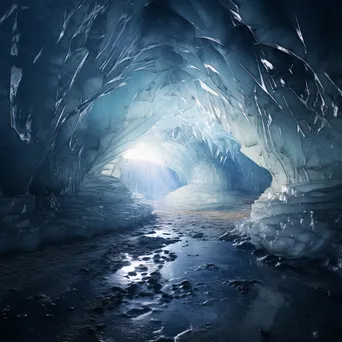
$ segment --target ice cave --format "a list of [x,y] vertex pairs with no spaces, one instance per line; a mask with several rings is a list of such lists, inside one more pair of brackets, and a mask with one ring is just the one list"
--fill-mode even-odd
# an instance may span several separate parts
[[0,340],[7,342],[127,342],[197,341],[202,342],[279,342],[342,341],[342,289],[342,69],[341,24],[342,2],[336,0],[1,0],[0,10]]

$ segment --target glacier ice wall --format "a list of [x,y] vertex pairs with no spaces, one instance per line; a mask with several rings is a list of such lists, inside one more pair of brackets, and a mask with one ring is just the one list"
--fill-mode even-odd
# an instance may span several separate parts
[[133,194],[123,183],[112,177],[101,175],[96,176],[85,176],[81,187],[77,193],[58,196],[35,197],[31,195],[25,195],[17,196],[11,199],[4,197],[0,198],[0,216],[1,220],[0,245],[0,254],[21,251],[31,251],[43,246],[51,244],[70,242],[80,239],[89,238],[107,232],[111,232],[126,228],[132,228],[151,216],[153,207],[143,199]]
[[[342,83],[339,60],[341,56],[340,38],[342,27],[339,22],[340,4],[336,1],[291,0],[284,2],[268,0],[253,1],[245,0],[68,0],[54,1],[22,0],[15,3],[5,0],[0,3],[0,161],[0,189],[7,196],[79,191],[85,174],[95,175],[100,173],[103,167],[120,156],[146,134],[177,134],[178,127],[203,141],[208,147],[222,145],[223,150],[235,139],[246,156],[270,171],[273,181],[266,200],[262,199],[253,206],[252,215],[256,222],[248,233],[259,237],[259,243],[286,256],[290,246],[281,235],[284,219],[294,223],[289,237],[293,239],[304,229],[294,221],[302,207],[321,224],[325,216],[321,211],[329,212],[329,222],[339,221],[340,209],[331,203],[339,203],[339,186],[334,187],[332,195],[330,182],[341,184],[342,129],[341,110]],[[289,201],[272,202],[274,198],[281,197],[291,184],[305,184],[314,194],[316,190],[331,204],[324,205],[314,196],[296,196],[297,212],[289,211]],[[324,242],[315,252],[328,248],[341,234],[327,223],[318,237]],[[265,219],[276,220],[277,233],[262,225]],[[284,242],[284,249],[273,248],[278,243]],[[312,240],[312,234],[307,234],[306,247]],[[266,217],[258,217],[259,210],[267,213]],[[304,228],[311,233],[314,228],[309,224]],[[278,212],[282,212],[283,220],[279,221]]]

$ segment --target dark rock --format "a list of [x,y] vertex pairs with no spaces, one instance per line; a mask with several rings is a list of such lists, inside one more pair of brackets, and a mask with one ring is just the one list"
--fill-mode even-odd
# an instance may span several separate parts
[[152,271],[150,275],[155,278],[160,278],[161,277],[161,273],[158,271]]
[[192,238],[202,238],[204,235],[204,233],[196,233],[192,235]]
[[149,269],[144,265],[140,265],[134,269],[137,269],[135,270],[141,272],[146,271]]
[[126,292],[126,290],[122,288],[117,286],[113,286],[111,290],[114,292]]
[[138,290],[138,285],[136,284],[131,284],[126,290],[128,294],[135,294]]
[[239,238],[239,236],[230,232],[226,232],[226,233],[220,236],[219,239],[219,240],[224,241],[234,241],[234,240]]
[[190,289],[192,287],[189,281],[187,280],[183,280],[181,283],[181,287],[184,289]]
[[208,270],[212,270],[219,269],[219,267],[212,263],[209,263],[202,265],[197,268],[197,270],[208,269]]
[[253,251],[252,254],[256,257],[258,258],[267,256],[268,253],[266,249],[257,249]]
[[122,266],[130,266],[131,264],[131,262],[127,260],[122,262]]
[[140,308],[135,308],[130,310],[126,312],[126,316],[127,315],[130,317],[136,317],[144,314],[152,310],[148,307],[142,307]]
[[155,292],[159,293],[162,288],[162,285],[158,283],[157,283],[152,286],[152,287]]
[[144,292],[142,291],[138,293],[138,296],[143,297],[151,297],[155,294],[154,293],[150,292]]
[[235,289],[242,294],[248,293],[252,289],[254,285],[258,284],[262,284],[258,281],[254,280],[233,280],[229,281],[224,281],[223,284],[226,284],[230,286]]
[[172,295],[168,294],[164,292],[163,294],[162,292],[162,298],[168,299],[172,299],[173,298]]

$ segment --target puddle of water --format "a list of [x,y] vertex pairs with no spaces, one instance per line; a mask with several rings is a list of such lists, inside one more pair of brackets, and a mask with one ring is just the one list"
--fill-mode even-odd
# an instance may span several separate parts
[[[232,302],[238,303],[237,292],[230,287],[222,284],[225,280],[234,279],[250,279],[253,274],[251,265],[256,267],[252,256],[236,249],[227,243],[220,241],[201,241],[197,239],[187,238],[187,240],[179,242],[168,247],[171,252],[175,252],[178,256],[176,260],[165,264],[161,271],[163,277],[170,280],[164,288],[165,292],[174,285],[187,279],[195,291],[187,298],[173,300],[168,306],[168,309],[153,316],[165,322],[164,334],[168,336],[174,336],[189,328],[190,325],[197,326],[212,324],[222,331],[226,331],[229,325],[229,334],[235,329],[230,325],[236,326],[236,318],[242,315],[244,305],[232,305]],[[251,294],[250,299],[257,295],[257,289]]]
[[[160,273],[170,281],[168,285],[186,279],[199,290],[188,300],[174,300],[169,304],[168,309],[157,315],[165,323],[164,334],[173,336],[192,325],[196,327],[207,324],[215,325],[217,341],[226,341],[223,337],[233,336],[242,341],[262,341],[265,336],[259,331],[277,335],[277,341],[289,341],[300,336],[303,340],[312,341],[317,340],[313,331],[320,331],[320,336],[332,336],[330,341],[335,341],[336,331],[339,327],[338,318],[342,313],[342,307],[337,305],[326,298],[317,296],[316,289],[303,281],[303,275],[299,275],[291,271],[284,272],[261,263],[249,253],[234,248],[231,244],[221,241],[204,241],[188,238],[186,244],[182,241],[168,247],[169,251],[174,251],[178,257],[175,261],[165,264]],[[233,280],[250,280],[258,282],[248,287],[246,292],[240,293],[239,288],[235,288],[226,283]],[[311,312],[311,319],[307,318]]]
[[155,231],[152,232],[154,233],[149,233],[145,234],[145,236],[150,237],[160,237],[166,239],[174,239],[179,237],[179,235],[175,232],[171,231],[173,230],[168,229],[162,230],[164,229],[159,229]]
[[[145,255],[141,256],[137,259],[133,259],[133,256],[127,255],[124,262],[129,265],[124,266],[108,277],[108,281],[110,284],[121,285],[125,285],[141,281],[146,273],[150,273],[155,270],[155,266],[152,260],[153,255]],[[144,258],[151,258],[145,261]]]
[[[249,253],[237,249],[229,243],[222,241],[203,241],[192,238],[183,238],[181,241],[155,251],[151,254],[139,256],[137,261],[128,255],[126,259],[130,264],[123,267],[110,278],[111,283],[122,284],[131,284],[143,280],[142,272],[149,275],[156,270],[161,274],[161,291],[173,297],[168,302],[161,301],[162,294],[154,293],[150,298],[135,298],[122,304],[121,310],[133,314],[128,325],[133,330],[155,331],[165,336],[173,337],[192,327],[210,326],[215,341],[224,342],[228,340],[261,342],[271,334],[277,342],[300,341],[317,341],[317,336],[333,336],[329,341],[340,341],[334,337],[340,325],[338,317],[342,316],[342,308],[323,295],[318,297],[314,286],[307,284],[314,279],[305,280],[305,276],[291,271],[282,271],[261,263]],[[178,256],[174,261],[166,260],[159,264],[154,260],[155,255],[167,256],[173,253]],[[209,340],[200,334],[192,341],[205,342]],[[155,328],[155,322],[163,322],[162,327]],[[136,270],[140,267],[146,267],[145,272]],[[128,276],[129,272],[136,272],[136,275]],[[161,231],[154,236],[163,236]],[[232,285],[231,281],[238,281]]]
[[[236,249],[232,245],[222,241],[202,241],[188,237],[187,240],[176,243],[168,247],[171,252],[175,252],[178,257],[174,262],[166,264],[161,271],[162,275],[168,279],[173,278],[190,276],[194,277],[198,281],[203,281],[208,282],[208,277],[222,280],[234,278],[242,278],[260,275],[256,270],[257,268],[254,257],[248,253]],[[218,268],[216,273],[213,268],[203,269],[201,273],[197,270],[208,263],[211,263]]]

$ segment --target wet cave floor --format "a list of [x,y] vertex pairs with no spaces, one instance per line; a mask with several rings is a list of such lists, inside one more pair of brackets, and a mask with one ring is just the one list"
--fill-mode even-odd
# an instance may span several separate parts
[[342,282],[335,273],[309,267],[293,268],[277,267],[254,254],[247,248],[235,248],[231,242],[218,240],[220,236],[233,226],[233,222],[248,216],[249,210],[247,206],[234,211],[213,211],[195,212],[158,210],[154,218],[142,226],[85,241],[67,245],[51,247],[44,250],[2,258],[0,265],[0,340],[6,342],[41,342],[68,341],[72,342],[181,341],[246,341],[250,342],[267,341],[342,341]]

